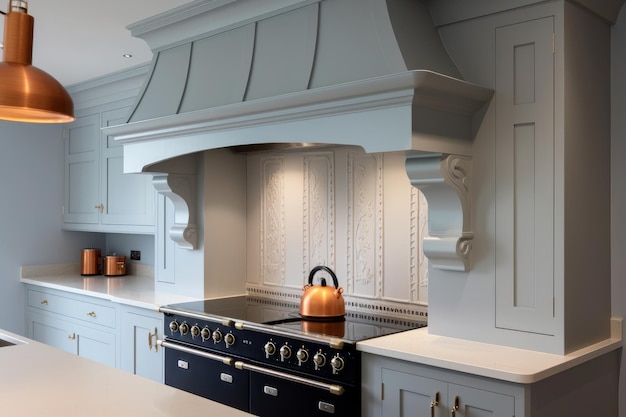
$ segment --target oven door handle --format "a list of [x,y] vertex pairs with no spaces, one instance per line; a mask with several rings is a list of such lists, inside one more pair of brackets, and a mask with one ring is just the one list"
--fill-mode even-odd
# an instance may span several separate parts
[[236,361],[234,365],[237,369],[250,371],[267,375],[294,382],[329,391],[331,393],[337,395],[342,395],[345,391],[344,387],[334,384],[330,384],[307,378],[274,370],[267,368],[258,366],[241,361]]
[[164,340],[157,340],[157,344],[165,348],[179,351],[212,360],[219,361],[229,366],[233,366],[237,362],[233,358],[225,356],[214,354],[196,349],[191,348]]

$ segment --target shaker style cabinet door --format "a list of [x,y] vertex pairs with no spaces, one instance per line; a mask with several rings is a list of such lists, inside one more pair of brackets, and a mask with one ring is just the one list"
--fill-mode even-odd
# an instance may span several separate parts
[[[103,206],[101,221],[103,225],[153,226],[155,222],[155,191],[152,185],[152,176],[147,174],[124,174],[123,167],[123,146],[111,137],[102,134],[101,161],[102,171],[100,177],[100,187],[103,191],[101,198]],[[107,127],[124,123],[131,108],[126,106],[102,112],[102,127]]]
[[163,383],[163,351],[157,344],[157,340],[162,333],[163,325],[163,318],[161,313],[133,309],[127,311],[122,314],[120,331],[121,341],[121,368],[126,371],[159,382]]
[[447,397],[447,384],[444,382],[415,375],[382,368],[383,397],[382,406],[382,416],[415,417],[447,416],[449,411],[445,406]]
[[100,117],[99,113],[77,115],[76,120],[68,125],[64,130],[65,142],[65,190],[64,223],[69,224],[88,224],[95,225],[99,223],[99,213],[96,206],[99,200],[99,151]]
[[29,311],[27,314],[28,327],[29,331],[28,337],[41,343],[43,343],[73,354],[77,354],[77,348],[74,331],[71,324],[51,317],[47,315],[39,314]]
[[555,335],[557,325],[554,315],[554,142],[554,69],[555,63],[553,45],[554,17],[544,18],[496,28],[496,102],[499,115],[496,124],[496,243],[496,327],[550,335]]

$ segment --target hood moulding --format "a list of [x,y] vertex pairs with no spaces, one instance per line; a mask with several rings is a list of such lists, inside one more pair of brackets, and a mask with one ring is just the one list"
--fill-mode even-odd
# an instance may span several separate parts
[[423,190],[429,203],[429,235],[423,245],[434,267],[453,270],[469,270],[472,232],[469,193],[473,140],[494,91],[464,81],[443,46],[423,1],[383,0],[269,0],[262,2],[247,0],[199,0],[129,27],[134,35],[147,41],[154,53],[151,70],[126,124],[102,128],[105,133],[124,146],[124,172],[158,174],[155,184],[160,192],[175,199],[177,226],[169,235],[183,247],[193,248],[195,188],[175,187],[181,173],[164,170],[167,161],[217,148],[245,149],[312,144],[328,146],[359,146],[369,153],[400,152],[407,153],[407,173],[413,185]]

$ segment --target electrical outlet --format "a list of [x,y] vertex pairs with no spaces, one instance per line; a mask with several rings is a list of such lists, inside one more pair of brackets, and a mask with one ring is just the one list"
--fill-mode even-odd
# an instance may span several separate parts
[[130,253],[130,259],[133,260],[141,260],[141,252],[137,250],[131,250]]

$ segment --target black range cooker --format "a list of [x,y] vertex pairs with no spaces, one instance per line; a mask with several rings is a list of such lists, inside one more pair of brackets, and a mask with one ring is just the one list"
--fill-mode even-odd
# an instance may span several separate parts
[[417,320],[389,318],[375,315],[347,312],[343,321],[304,321],[299,315],[298,304],[248,296],[239,296],[168,305],[160,308],[165,315],[165,338],[159,343],[165,348],[165,383],[169,385],[260,416],[292,415],[296,416],[360,415],[360,353],[355,349],[358,341],[406,330],[426,326],[425,316]]

